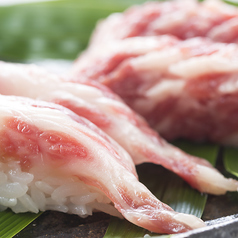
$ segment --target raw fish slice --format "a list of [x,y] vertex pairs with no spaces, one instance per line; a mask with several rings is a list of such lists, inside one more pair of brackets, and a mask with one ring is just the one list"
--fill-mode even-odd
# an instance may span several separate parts
[[[70,109],[79,115],[83,116],[90,120],[98,126],[119,143],[131,156],[135,164],[139,164],[145,162],[150,162],[159,164],[181,176],[184,179],[192,186],[202,192],[206,192],[214,194],[222,194],[228,191],[236,191],[238,186],[237,181],[226,179],[205,160],[194,157],[187,154],[167,143],[154,132],[139,115],[136,114],[128,107],[114,94],[106,88],[94,81],[86,81],[84,85],[82,82],[76,83],[65,81],[57,76],[48,73],[34,66],[6,63],[2,62],[0,65],[0,93],[4,94],[30,97],[58,103]],[[214,179],[218,180],[215,183]]]
[[235,6],[229,5],[220,0],[207,0],[203,1],[191,0],[176,0],[174,1],[165,1],[161,2],[155,1],[147,2],[141,5],[132,6],[123,13],[116,13],[112,14],[106,19],[99,22],[92,36],[90,46],[95,45],[94,46],[107,43],[115,40],[138,36],[152,36],[168,34],[173,35],[181,39],[186,39],[199,36],[203,37],[207,37],[215,41],[224,42],[238,42],[238,11]]
[[[82,56],[82,65],[80,57],[72,70],[74,75],[83,76],[99,81],[110,88],[116,93],[121,96],[128,105],[137,112],[147,119],[150,125],[159,132],[161,136],[168,140],[172,140],[178,138],[185,138],[200,141],[214,141],[212,142],[238,146],[237,134],[238,130],[237,122],[238,118],[238,93],[237,89],[238,81],[238,45],[233,43],[216,43],[204,38],[194,38],[182,41],[176,40],[172,36],[173,43],[166,45],[161,49],[156,47],[145,52],[132,56],[127,53],[133,51],[133,47],[127,48],[120,46],[116,49],[115,45],[127,45],[129,40],[131,45],[135,44],[138,50],[140,44],[143,49],[143,41],[148,42],[150,37],[133,37],[113,43],[103,55],[94,53],[92,58],[90,47]],[[104,71],[104,65],[112,65],[117,55],[124,55],[123,61],[115,67],[108,71]],[[160,42],[161,36],[151,38]]]
[[[51,174],[57,173],[63,177],[67,174],[73,175],[78,178],[86,184],[97,188],[107,195],[118,210],[126,219],[139,226],[155,232],[168,233],[175,233],[184,232],[196,228],[205,226],[203,222],[194,216],[175,212],[168,206],[159,201],[149,192],[147,188],[138,181],[134,167],[129,169],[124,166],[124,160],[128,163],[129,156],[122,148],[105,135],[102,138],[98,133],[98,129],[84,119],[70,113],[65,113],[65,109],[62,110],[58,107],[51,104],[44,103],[22,98],[0,95],[0,163],[7,163],[18,162],[24,172],[36,172],[43,167],[43,171],[50,171]],[[14,170],[10,173],[14,174]]]

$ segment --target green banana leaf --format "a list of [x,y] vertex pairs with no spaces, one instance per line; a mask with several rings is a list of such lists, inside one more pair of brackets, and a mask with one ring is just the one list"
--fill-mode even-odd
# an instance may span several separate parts
[[227,171],[232,174],[238,177],[238,161],[237,163],[238,157],[238,148],[234,148],[230,147],[224,149],[224,165]]
[[17,234],[19,232],[25,227],[37,218],[41,213],[36,214],[32,213],[30,213],[16,214],[11,211],[9,209],[1,212],[0,213],[0,237],[3,238],[10,238]]
[[82,51],[87,45],[90,35],[98,20],[104,18],[113,12],[117,12],[125,10],[129,5],[145,2],[142,0],[92,0],[65,0],[61,1],[57,1],[26,4],[0,8],[0,59],[12,61],[26,61],[50,58],[57,59],[55,58],[74,60],[80,51]]
[[237,0],[225,0],[223,1],[231,5],[238,6],[238,4]]

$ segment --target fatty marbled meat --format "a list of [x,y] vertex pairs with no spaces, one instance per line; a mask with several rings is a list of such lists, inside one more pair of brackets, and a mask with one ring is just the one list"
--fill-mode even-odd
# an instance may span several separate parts
[[[233,43],[215,43],[205,38],[194,38],[181,41],[171,36],[153,36],[151,37],[133,37],[122,40],[104,48],[105,50],[103,54],[97,53],[89,48],[76,62],[72,70],[74,75],[79,75],[99,81],[110,88],[116,93],[121,96],[130,107],[147,119],[150,125],[158,131],[165,139],[172,140],[178,138],[186,138],[199,141],[207,140],[219,143],[238,146],[237,134],[238,106],[237,94],[238,74],[238,62],[237,58],[238,48],[237,44]],[[121,60],[117,65],[112,64],[119,56]],[[109,69],[105,65],[115,65]],[[151,47],[147,46],[147,42],[154,42],[149,45]],[[97,64],[97,68],[93,67]]]
[[235,180],[225,178],[205,160],[188,155],[177,148],[167,143],[154,131],[150,128],[144,120],[121,101],[117,96],[104,86],[93,81],[78,82],[68,81],[58,76],[49,73],[33,65],[27,65],[15,64],[0,62],[0,93],[7,95],[12,95],[23,96],[53,102],[65,106],[79,115],[87,118],[103,130],[121,145],[131,156],[135,164],[139,164],[145,162],[150,162],[161,165],[179,175],[192,186],[200,191],[215,194],[222,194],[228,191],[237,191],[238,184]]
[[238,11],[236,7],[228,4],[220,0],[206,0],[202,1],[194,0],[179,0],[169,1],[150,1],[140,5],[132,6],[123,13],[114,13],[105,19],[99,22],[91,38],[90,46],[95,46],[130,37],[142,36],[173,35],[182,40],[198,36],[203,37],[208,37],[214,41],[225,42],[227,43],[234,42],[238,43]]
[[[171,208],[158,200],[149,192],[147,188],[138,181],[134,165],[129,155],[115,142],[90,122],[57,105],[11,96],[1,96],[0,97],[0,160],[1,164],[0,169],[8,164],[15,162],[19,165],[25,174],[36,176],[41,171],[60,176],[70,175],[74,176],[87,185],[98,189],[111,200],[118,211],[128,220],[137,225],[152,231],[162,233],[173,233],[184,232],[195,228],[204,226],[203,222],[194,216],[174,212]],[[8,187],[6,199],[10,199],[13,191],[16,186],[21,184],[22,180],[18,178],[19,182],[12,182],[6,186]],[[34,207],[34,201],[28,194],[27,201]],[[10,170],[11,178],[17,171]],[[0,183],[4,187],[4,179]],[[0,192],[4,192],[2,187]],[[4,174],[0,175],[4,178]],[[22,201],[21,197],[18,198]]]

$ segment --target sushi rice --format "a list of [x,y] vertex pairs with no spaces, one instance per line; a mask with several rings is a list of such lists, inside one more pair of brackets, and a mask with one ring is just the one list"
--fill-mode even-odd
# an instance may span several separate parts
[[96,211],[101,211],[111,215],[121,217],[121,215],[114,207],[109,198],[104,195],[100,190],[92,186],[88,186],[75,176],[63,174],[55,169],[54,174],[48,172],[46,168],[39,168],[33,167],[27,172],[22,171],[19,162],[15,161],[12,161],[7,163],[0,163],[0,211],[10,208],[15,213],[29,212],[38,213],[39,211],[52,210],[79,215],[80,217],[84,218]]

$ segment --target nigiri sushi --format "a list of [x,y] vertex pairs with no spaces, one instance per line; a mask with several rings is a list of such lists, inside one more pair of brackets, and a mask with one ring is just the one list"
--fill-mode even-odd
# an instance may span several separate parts
[[193,187],[202,192],[214,194],[223,194],[227,191],[237,191],[238,185],[237,181],[231,179],[227,179],[216,170],[206,160],[189,155],[177,148],[169,144],[150,128],[144,120],[121,101],[121,99],[104,86],[93,81],[77,82],[70,81],[53,74],[47,72],[41,68],[31,65],[0,62],[0,93],[7,95],[13,95],[29,97],[35,99],[39,99],[59,104],[88,119],[99,127],[122,146],[132,157],[134,164],[138,164],[146,162],[150,162],[161,165],[179,175]]
[[[104,211],[116,215],[120,214],[128,220],[137,225],[158,233],[178,233],[204,226],[204,222],[194,216],[175,212],[171,208],[154,197],[144,185],[139,182],[133,162],[126,151],[94,125],[85,119],[64,108],[54,104],[17,97],[0,95],[0,202],[1,210],[9,207],[15,212],[24,212],[28,211],[35,212],[47,210],[58,210],[64,212],[74,213],[84,217],[89,214],[95,209]],[[113,209],[111,201],[117,210]]]

